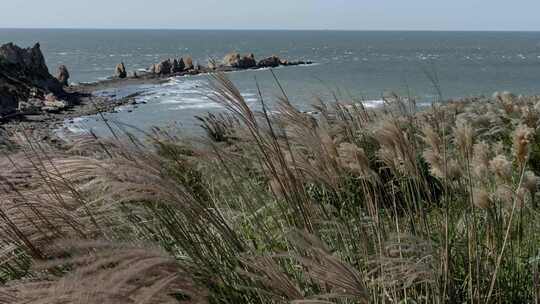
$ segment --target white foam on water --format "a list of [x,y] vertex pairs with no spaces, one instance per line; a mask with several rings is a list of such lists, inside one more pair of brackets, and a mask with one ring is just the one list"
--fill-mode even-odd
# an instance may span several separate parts
[[369,108],[378,108],[383,106],[384,104],[384,100],[368,100],[360,102],[362,103],[364,107]]
[[209,100],[208,98],[203,96],[204,97],[178,97],[178,99],[173,99],[160,101],[161,104],[192,104],[203,103]]
[[176,106],[177,107],[170,108],[170,110],[177,110],[196,109],[207,109],[218,108],[222,108],[222,106],[216,103],[212,102],[205,102],[207,103],[188,104],[184,104]]

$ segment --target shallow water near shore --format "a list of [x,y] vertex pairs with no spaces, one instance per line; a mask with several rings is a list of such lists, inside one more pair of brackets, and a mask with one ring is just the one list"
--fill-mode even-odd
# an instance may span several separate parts
[[[252,52],[259,58],[275,54],[291,60],[313,60],[317,65],[277,68],[275,72],[291,100],[303,110],[309,110],[315,95],[331,100],[331,93],[336,92],[345,100],[351,97],[367,100],[366,105],[377,106],[384,92],[390,91],[417,96],[420,101],[430,101],[436,93],[426,74],[435,72],[445,98],[486,94],[506,90],[524,94],[535,94],[539,93],[540,65],[540,32],[350,32],[328,31],[199,31],[153,30],[28,30],[0,29],[0,43],[12,41],[22,46],[28,46],[39,40],[52,73],[60,63],[69,66],[73,82],[92,82],[112,75],[116,64],[123,60],[129,70],[143,69],[162,59],[189,54],[204,65],[209,58],[221,59],[228,51]],[[101,92],[117,98],[137,92],[142,92],[136,99],[140,105],[121,107],[117,113],[106,114],[106,118],[146,129],[153,125],[165,126],[175,122],[186,130],[195,130],[198,124],[193,116],[222,109],[208,99],[206,75],[178,77],[164,84],[137,86]],[[270,103],[281,93],[269,70],[233,72],[229,74],[248,102],[256,108],[257,102],[256,81],[260,83],[265,100]],[[77,122],[65,124],[75,131],[85,127],[105,132],[103,123],[96,120],[97,116],[77,120]]]

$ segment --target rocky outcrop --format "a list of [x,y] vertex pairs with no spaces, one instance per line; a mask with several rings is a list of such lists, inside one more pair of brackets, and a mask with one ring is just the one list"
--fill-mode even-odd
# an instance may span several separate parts
[[121,63],[117,65],[115,69],[115,73],[117,77],[122,79],[127,77],[127,73],[126,68],[123,62],[121,62]]
[[39,43],[30,48],[23,49],[11,43],[4,45],[0,46],[0,115],[5,115],[17,111],[20,102],[25,101],[31,98],[43,98],[47,93],[51,93],[59,94],[63,93],[62,84],[54,77],[49,72],[43,55],[41,51]]
[[194,65],[193,60],[191,56],[187,56],[183,58],[183,60],[185,65],[185,69],[184,70],[188,71],[194,69]]
[[[222,62],[216,63],[213,59],[209,60],[208,65],[203,65],[194,62],[191,56],[186,56],[164,60],[159,63],[151,65],[147,71],[137,75],[137,77],[144,78],[166,77],[170,76],[189,75],[196,75],[204,73],[208,73],[217,71],[224,72],[246,69],[253,69],[271,67],[305,64],[309,64],[312,62],[296,61],[292,61],[284,60],[275,55],[261,60],[258,63],[253,53],[243,55],[233,52],[228,54],[224,57]],[[130,76],[132,79],[134,76]]]
[[57,75],[56,78],[60,83],[63,87],[69,86],[69,79],[70,75],[68,70],[66,66],[64,65],[62,65],[58,67]]
[[257,66],[257,62],[255,58],[254,54],[244,55],[243,56],[238,53],[234,52],[226,55],[223,60],[223,64],[226,66],[241,69],[247,69],[252,68]]
[[[170,58],[159,63],[151,66],[148,71],[153,74],[164,75],[175,74],[184,72],[187,68],[184,59],[180,57],[179,59],[175,58],[170,60]],[[192,65],[192,61],[187,62]]]
[[171,73],[172,65],[170,59],[166,60],[165,60],[155,65],[155,73],[158,74],[163,75],[167,75]]
[[177,59],[175,58],[172,63],[172,66],[171,73],[179,73],[183,71],[184,71],[185,67],[185,62],[184,64],[183,58]]
[[257,63],[257,66],[262,68],[273,67],[277,67],[281,65],[282,61],[278,56],[274,55],[270,56],[261,60]]

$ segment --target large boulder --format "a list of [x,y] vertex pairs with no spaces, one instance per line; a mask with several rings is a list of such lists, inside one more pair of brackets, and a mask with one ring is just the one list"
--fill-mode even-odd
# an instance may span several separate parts
[[56,79],[59,81],[62,86],[69,86],[69,79],[70,75],[68,70],[66,66],[64,65],[60,65],[58,68]]
[[126,68],[123,62],[121,62],[121,63],[117,65],[115,69],[115,73],[117,77],[122,79],[127,77],[127,73]]
[[180,72],[185,70],[186,69],[186,65],[183,58],[181,56],[178,60],[178,68]]
[[252,68],[257,66],[257,62],[255,58],[254,54],[244,55],[243,56],[238,53],[234,52],[226,55],[223,60],[223,65],[235,68],[244,69]]
[[172,62],[172,67],[171,72],[174,73],[179,73],[185,70],[185,64],[183,58],[176,59],[176,57]]
[[156,65],[155,66],[154,73],[162,75],[167,75],[171,73],[172,65],[172,63],[170,59],[166,60],[165,60]]
[[48,93],[63,94],[63,89],[61,83],[49,73],[44,57],[41,51],[39,42],[30,48],[21,48],[11,43],[0,46],[0,115],[5,115],[16,111],[20,102],[25,101],[33,97],[38,97],[43,96]]
[[263,59],[258,62],[257,66],[261,68],[270,67],[278,67],[281,63],[282,65],[282,60],[277,56],[276,55],[272,55],[272,56]]

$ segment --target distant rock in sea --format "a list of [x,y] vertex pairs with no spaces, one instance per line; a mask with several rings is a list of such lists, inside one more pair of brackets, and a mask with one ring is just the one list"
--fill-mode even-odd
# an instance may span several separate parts
[[243,56],[238,53],[234,52],[233,52],[226,55],[223,60],[223,64],[226,66],[235,68],[244,69],[252,68],[257,66],[257,62],[256,62],[254,54],[252,53],[248,55],[243,55]]
[[282,64],[282,60],[277,56],[276,55],[272,55],[272,56],[263,59],[258,62],[257,65],[259,67],[277,67]]
[[[191,56],[186,56],[175,58],[169,58],[150,66],[146,71],[142,71],[137,77],[142,78],[153,79],[161,77],[189,75],[195,75],[217,71],[224,72],[249,69],[283,66],[287,66],[303,64],[309,64],[312,62],[294,61],[290,61],[282,59],[276,56],[265,58],[258,62],[253,53],[242,55],[236,52],[231,52],[224,57],[222,62],[218,63],[213,60],[209,61],[208,65],[202,65],[198,62],[194,62]],[[125,69],[121,63],[117,68],[117,78],[127,78],[119,75],[124,75]],[[129,78],[136,78],[130,74]]]
[[116,66],[115,71],[117,77],[120,78],[125,78],[127,77],[127,73],[126,68],[123,62],[122,62]]

